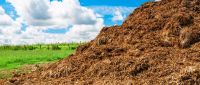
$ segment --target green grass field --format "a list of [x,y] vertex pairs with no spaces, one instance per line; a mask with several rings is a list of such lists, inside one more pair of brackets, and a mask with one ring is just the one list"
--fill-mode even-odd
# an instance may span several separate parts
[[16,68],[23,65],[28,64],[32,64],[48,62],[52,61],[59,60],[69,55],[75,51],[73,50],[25,50],[27,51],[21,50],[14,51],[12,50],[0,50],[0,70],[11,69]]
[[75,49],[81,44],[75,43],[66,44],[62,43],[63,44],[43,44],[31,45],[13,46],[0,46],[0,79],[4,78],[8,78],[12,76],[13,75],[12,72],[15,71],[21,71],[21,73],[27,72],[27,70],[25,69],[18,69],[20,68],[27,65],[43,64],[51,62],[49,63],[51,63],[64,58],[68,56],[73,53],[74,53]]
[[79,44],[75,43],[71,43],[73,44],[41,44],[35,45],[11,46],[0,46],[0,70],[14,69],[19,67],[23,65],[29,64],[33,64],[49,62],[59,60],[73,53]]

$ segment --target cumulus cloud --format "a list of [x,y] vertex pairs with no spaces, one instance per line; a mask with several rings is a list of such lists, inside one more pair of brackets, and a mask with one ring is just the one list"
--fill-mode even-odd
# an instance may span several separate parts
[[63,34],[56,34],[46,33],[41,30],[37,27],[33,26],[29,26],[27,30],[23,32],[21,32],[23,33],[14,39],[18,39],[14,42],[16,42],[16,44],[26,44],[43,43],[49,43],[66,42],[73,42],[88,41],[94,39],[99,32],[103,25],[103,20],[101,19],[99,19],[99,23],[92,25],[83,25],[79,24],[81,25],[76,24],[78,25],[73,25],[73,26],[69,28],[68,27],[69,31]]
[[122,22],[135,8],[136,7],[131,7],[117,6],[90,6],[89,8],[93,9],[93,10],[100,15],[97,15],[100,17],[111,16],[110,20],[109,18],[110,22],[114,22],[114,23],[118,22]]
[[4,9],[0,6],[0,18],[1,16],[0,23],[0,34],[2,34],[7,35],[5,34],[10,35],[15,34],[20,32],[20,28],[21,24],[19,22],[15,21],[9,16],[6,14]]
[[[54,2],[49,2],[49,0],[7,0],[15,9],[19,17],[15,20],[14,20],[7,15],[1,7],[0,10],[0,17],[2,18],[0,21],[0,44],[25,44],[46,43],[67,42],[71,42],[88,41],[94,39],[100,30],[104,25],[103,22],[104,22],[102,18],[98,17],[98,14],[96,13],[91,9],[81,6],[78,0],[63,0],[62,2],[52,1]],[[59,33],[55,34],[43,32],[48,29],[66,29],[70,30],[63,34],[59,34]],[[27,26],[24,31],[20,28],[22,28],[22,23],[27,25]],[[7,28],[4,27],[7,26]],[[15,31],[10,31],[13,30]]]
[[0,15],[1,17],[0,22],[0,26],[10,26],[12,23],[13,22],[11,18],[6,14],[5,13],[4,9],[1,7],[0,8]]
[[120,21],[124,20],[125,17],[120,13],[122,12],[116,11],[113,16],[112,20],[113,22]]
[[104,21],[100,19],[98,22],[100,22],[100,23],[93,25],[74,25],[74,26],[70,28],[69,32],[66,33],[66,35],[67,37],[68,35],[67,40],[69,40],[77,42],[80,40],[83,41],[87,41],[95,38],[97,34],[98,34],[100,30],[99,27],[102,27],[103,22]]
[[[17,12],[24,20],[28,25],[37,26],[41,27],[42,28],[62,28],[70,25],[79,24],[92,24],[92,25],[96,23],[96,17],[92,10],[80,6],[80,4],[78,0],[63,0],[63,2],[59,2],[53,1],[54,2],[49,2],[49,0],[12,0],[8,0],[16,9]],[[23,2],[25,3],[22,3]]]

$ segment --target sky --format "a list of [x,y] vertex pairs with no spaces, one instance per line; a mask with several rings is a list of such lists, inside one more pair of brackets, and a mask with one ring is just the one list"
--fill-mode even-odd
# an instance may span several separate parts
[[75,42],[86,42],[91,40],[95,38],[104,26],[121,25],[128,15],[133,12],[134,9],[140,6],[144,3],[150,1],[154,0],[0,0],[0,45],[21,45],[26,44],[49,43],[61,43],[68,42],[66,43]]

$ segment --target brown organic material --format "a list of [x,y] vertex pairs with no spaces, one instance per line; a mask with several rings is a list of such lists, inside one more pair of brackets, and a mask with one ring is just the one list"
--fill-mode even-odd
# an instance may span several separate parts
[[121,26],[104,27],[101,31],[99,35],[93,40],[85,45],[81,46],[77,49],[76,53],[72,55],[68,58],[66,58],[47,67],[37,71],[30,74],[19,76],[21,77],[16,77],[6,82],[5,84],[22,84],[45,85],[52,84],[56,85],[60,84],[73,85],[86,85],[90,84],[97,85],[116,85],[120,84],[129,85],[138,85],[143,84],[147,85],[178,84],[196,84],[196,85],[200,84],[200,39],[200,0],[163,0],[159,2],[149,2],[136,9],[125,21]]

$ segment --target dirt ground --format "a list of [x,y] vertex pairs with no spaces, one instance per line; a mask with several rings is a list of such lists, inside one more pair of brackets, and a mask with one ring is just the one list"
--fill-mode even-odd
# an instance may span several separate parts
[[77,48],[76,53],[66,58],[41,69],[29,74],[23,75],[6,80],[1,84],[10,85],[60,85],[64,84],[69,85],[144,85],[159,85],[165,84],[196,85],[200,84],[200,24],[200,0],[163,0],[159,2],[149,2],[136,9],[133,13],[131,13],[121,26],[104,27],[96,38],[90,42]]

